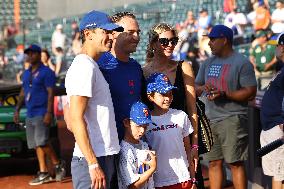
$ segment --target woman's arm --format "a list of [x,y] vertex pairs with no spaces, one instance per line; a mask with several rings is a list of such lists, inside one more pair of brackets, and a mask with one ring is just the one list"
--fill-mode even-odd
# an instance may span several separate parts
[[192,140],[192,144],[194,144],[198,145],[198,120],[196,106],[196,100],[195,85],[194,81],[195,81],[194,73],[191,65],[187,62],[183,62],[182,65],[183,76],[185,91],[187,110],[192,125],[194,129]]
[[[182,70],[184,83],[186,100],[187,111],[189,115],[190,120],[193,127],[194,131],[191,135],[192,146],[193,145],[198,146],[198,119],[196,107],[196,102],[195,83],[195,79],[193,70],[191,64],[187,62],[183,62],[182,65]],[[192,153],[192,160],[194,163],[194,167],[195,171],[197,170],[198,156],[198,149],[194,148],[191,153]]]

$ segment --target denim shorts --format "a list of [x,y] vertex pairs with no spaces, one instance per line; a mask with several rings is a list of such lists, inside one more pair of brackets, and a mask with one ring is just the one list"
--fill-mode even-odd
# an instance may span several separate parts
[[26,121],[26,134],[28,147],[29,149],[33,149],[39,146],[44,146],[48,143],[49,135],[49,126],[45,125],[43,122],[43,116],[35,116],[37,117],[29,118],[27,116]]
[[[73,156],[71,163],[71,170],[73,186],[74,189],[90,189],[91,187],[91,181],[89,173],[88,163],[84,157],[79,157]],[[107,156],[97,157],[98,162],[101,168],[102,168],[106,178],[106,181],[107,189],[117,189],[118,187],[117,180],[117,176],[115,162],[118,156],[119,155],[109,155],[111,156]]]

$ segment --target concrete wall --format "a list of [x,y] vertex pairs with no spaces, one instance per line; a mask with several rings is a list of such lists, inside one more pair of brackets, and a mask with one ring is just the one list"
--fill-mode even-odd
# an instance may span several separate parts
[[121,6],[125,4],[131,4],[136,3],[147,2],[147,0],[38,0],[38,17],[44,20],[49,20],[54,18],[63,17],[67,17],[69,16],[83,14],[87,12],[95,9],[96,10],[101,10],[108,9],[114,7]]

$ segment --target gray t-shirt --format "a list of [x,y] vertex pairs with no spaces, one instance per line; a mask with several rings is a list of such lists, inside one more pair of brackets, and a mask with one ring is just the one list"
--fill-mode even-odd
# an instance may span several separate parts
[[[240,54],[235,51],[232,55],[226,58],[220,58],[216,56],[211,57],[204,62],[201,66],[195,81],[196,85],[203,85],[207,83],[210,83],[218,89],[224,91],[235,91],[241,89],[242,87],[257,86],[254,70],[252,65],[247,58]],[[206,106],[206,114],[210,120],[210,121],[215,122],[222,120],[222,119],[233,115],[246,114],[247,112],[247,102],[238,102],[226,99],[219,98],[213,101],[210,101],[205,98],[201,98],[204,102]]]

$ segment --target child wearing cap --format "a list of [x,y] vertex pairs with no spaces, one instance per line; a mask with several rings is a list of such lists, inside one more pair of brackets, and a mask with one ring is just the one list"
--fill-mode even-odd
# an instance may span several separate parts
[[148,98],[153,104],[154,108],[151,114],[152,118],[152,122],[149,126],[145,136],[149,145],[157,154],[157,170],[154,177],[155,188],[176,189],[192,188],[196,184],[196,180],[190,178],[194,173],[192,170],[190,159],[191,153],[191,149],[189,135],[193,132],[193,128],[187,114],[183,111],[169,108],[173,99],[172,90],[176,88],[170,82],[169,78],[165,75],[161,73],[153,73],[147,80],[147,90]]
[[144,135],[151,120],[151,116],[149,110],[146,105],[141,102],[136,102],[131,107],[129,119],[124,119],[123,122],[125,129],[124,139],[120,143],[121,149],[119,154],[118,169],[118,181],[119,189],[135,188],[146,189],[153,189],[154,187],[153,177],[152,176],[156,169],[156,156],[154,152],[149,150],[148,144],[140,140]]

